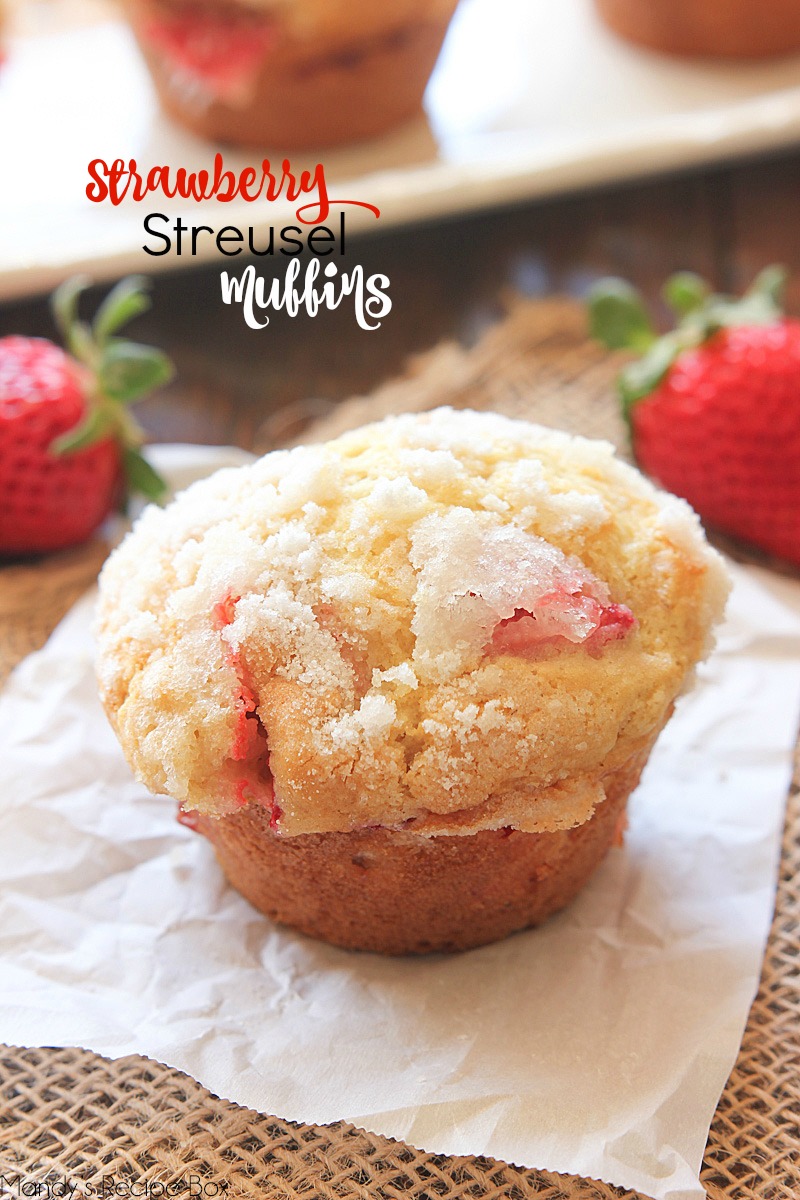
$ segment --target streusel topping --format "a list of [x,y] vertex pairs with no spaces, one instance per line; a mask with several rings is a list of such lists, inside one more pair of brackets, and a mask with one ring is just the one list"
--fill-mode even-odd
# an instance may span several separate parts
[[568,828],[588,818],[603,794],[603,779],[659,730],[697,661],[704,655],[727,592],[725,572],[687,504],[657,491],[639,473],[616,459],[610,446],[487,413],[441,409],[428,414],[397,416],[322,445],[272,453],[247,467],[225,470],[189,488],[166,509],[149,508],[108,562],[101,577],[99,674],[104,702],[133,768],[150,789],[172,795],[186,807],[219,817],[251,802],[268,806],[276,829],[286,835],[382,825],[438,834],[508,826],[531,831]]

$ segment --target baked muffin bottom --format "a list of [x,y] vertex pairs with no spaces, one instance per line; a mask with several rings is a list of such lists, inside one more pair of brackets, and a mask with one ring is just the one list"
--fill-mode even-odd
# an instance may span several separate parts
[[[124,7],[148,67],[162,107],[174,119],[205,139],[254,147],[273,146],[284,149],[307,149],[372,138],[416,116],[421,110],[423,94],[439,54],[456,1],[444,15],[420,11],[419,19],[359,38],[356,30],[338,44],[312,39],[283,46],[268,55],[252,81],[246,100],[238,103],[198,96],[177,77],[168,58],[149,36],[138,0],[124,0]],[[170,0],[156,0],[149,9],[167,17],[174,7]]]
[[701,56],[744,59],[786,55],[800,50],[800,7],[795,0],[778,0],[766,4],[751,0],[595,0],[598,11],[606,23],[622,37],[651,49],[682,56]]
[[472,834],[425,837],[405,831],[376,828],[347,832],[280,837],[271,829],[268,809],[255,804],[220,819],[199,816],[195,827],[212,841],[218,860],[230,883],[256,908],[275,921],[339,947],[396,955],[459,951],[486,944],[542,922],[568,904],[585,885],[622,833],[628,797],[636,786],[654,739],[604,778],[606,797],[588,821],[568,830],[533,834],[511,829],[487,830]]

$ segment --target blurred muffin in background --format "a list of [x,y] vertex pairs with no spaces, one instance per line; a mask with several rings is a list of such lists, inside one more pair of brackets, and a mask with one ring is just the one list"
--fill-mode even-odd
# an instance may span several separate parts
[[378,135],[416,114],[458,0],[272,0],[121,0],[147,63],[162,105],[171,116],[200,135],[216,141],[290,149],[337,144]]
[[615,32],[628,40],[655,50],[678,55],[745,59],[784,55],[800,51],[800,3],[796,0],[594,0],[600,15]]

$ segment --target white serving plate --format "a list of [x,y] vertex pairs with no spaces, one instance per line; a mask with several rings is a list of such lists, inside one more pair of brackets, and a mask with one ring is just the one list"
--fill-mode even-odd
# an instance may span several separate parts
[[[364,209],[348,209],[348,231],[357,232],[456,213],[786,145],[800,138],[800,57],[744,66],[679,61],[637,50],[616,40],[599,24],[589,0],[463,0],[426,98],[427,117],[379,141],[310,156],[291,156],[294,168],[322,160],[332,195],[359,198],[381,207],[380,223]],[[91,204],[84,195],[90,159],[135,158],[140,165],[210,166],[215,148],[182,131],[161,115],[132,38],[110,9],[108,21],[11,39],[9,57],[0,70],[0,299],[45,291],[75,269],[105,280],[127,271],[185,267],[218,256],[210,238],[200,244],[197,257],[144,254],[142,221],[147,212],[183,213],[189,223],[279,226],[292,219],[291,205],[168,201],[160,197],[137,204]],[[261,159],[261,154],[225,151],[226,165],[236,170]]]

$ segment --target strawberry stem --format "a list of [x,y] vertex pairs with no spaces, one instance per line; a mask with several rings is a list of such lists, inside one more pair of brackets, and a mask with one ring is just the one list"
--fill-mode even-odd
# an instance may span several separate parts
[[[86,326],[79,326],[77,313],[80,294],[91,284],[85,276],[73,276],[65,281],[54,293],[51,299],[51,306],[56,324],[66,348],[73,356],[82,360],[79,350],[85,345],[83,333],[89,334]],[[78,327],[83,331],[79,341],[83,344],[79,347],[75,342],[75,332]]]
[[166,483],[141,455],[140,448],[144,440],[144,433],[126,407],[173,378],[174,368],[170,360],[162,351],[114,336],[125,323],[149,309],[150,299],[146,292],[147,280],[140,276],[127,277],[116,285],[101,304],[91,327],[79,320],[78,307],[81,294],[89,285],[87,278],[76,276],[65,281],[52,296],[54,317],[68,351],[88,372],[90,382],[86,389],[86,411],[79,424],[52,442],[51,452],[58,455],[76,452],[103,438],[113,437],[120,447],[128,492],[137,490],[151,500],[162,501],[167,491]]
[[130,276],[119,281],[98,308],[92,327],[95,342],[102,347],[107,343],[109,337],[130,321],[150,308],[150,297],[146,294],[147,280],[141,276]]
[[679,272],[670,277],[665,283],[662,293],[663,297],[679,318],[685,317],[701,309],[710,294],[710,288],[707,282],[698,275],[691,272]]

